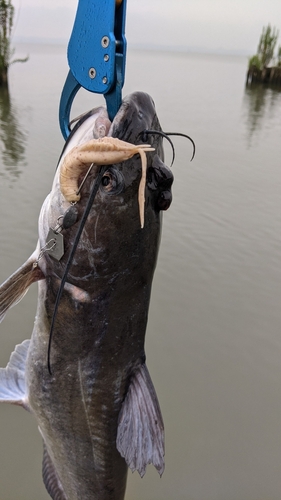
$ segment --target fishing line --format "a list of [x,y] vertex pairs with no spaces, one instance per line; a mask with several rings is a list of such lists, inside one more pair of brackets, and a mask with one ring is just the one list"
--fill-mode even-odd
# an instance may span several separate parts
[[79,194],[91,171],[94,164],[95,163],[92,163],[89,168],[84,177],[84,178],[81,183],[77,191],[76,190],[76,195],[78,195]]
[[97,177],[94,184],[88,200],[77,231],[73,245],[66,264],[64,272],[56,298],[52,319],[50,330],[48,348],[47,359],[47,363],[49,374],[52,375],[50,360],[51,349],[51,345],[53,334],[55,321],[60,300],[71,264],[82,233],[85,224],[101,182],[103,176],[108,167],[109,166],[103,165],[100,169]]

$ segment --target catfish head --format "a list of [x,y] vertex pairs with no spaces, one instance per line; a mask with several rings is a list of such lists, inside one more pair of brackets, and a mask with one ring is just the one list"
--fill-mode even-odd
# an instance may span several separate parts
[[[172,200],[171,189],[173,175],[170,169],[164,164],[162,137],[156,134],[149,137],[149,144],[143,142],[143,132],[147,129],[161,130],[152,99],[146,94],[138,92],[126,97],[112,124],[108,120],[104,108],[98,108],[82,119],[76,126],[71,135],[60,160],[52,190],[42,209],[39,222],[39,235],[41,249],[46,245],[49,228],[57,226],[64,213],[74,204],[77,211],[77,220],[73,226],[61,232],[64,239],[64,254],[57,263],[52,257],[52,250],[47,253],[40,266],[45,274],[53,273],[61,277],[77,234],[78,223],[82,218],[102,164],[105,168],[97,192],[80,237],[67,281],[77,286],[83,285],[89,291],[97,291],[97,281],[111,278],[111,283],[131,273],[142,274],[142,280],[151,281],[156,263],[161,231],[161,211],[168,208]],[[102,137],[97,137],[101,130],[108,135]],[[76,134],[79,130],[80,137],[77,145]],[[87,171],[92,164],[92,169],[86,178]],[[123,156],[123,161],[118,161],[118,155]],[[82,188],[77,196],[78,188],[82,184]],[[83,136],[82,129],[86,131]]]

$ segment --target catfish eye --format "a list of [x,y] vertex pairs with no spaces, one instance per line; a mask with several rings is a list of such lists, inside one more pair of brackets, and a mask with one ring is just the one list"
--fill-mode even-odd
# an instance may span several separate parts
[[116,195],[120,193],[123,189],[124,185],[124,181],[123,176],[119,170],[115,167],[114,168],[113,166],[108,168],[102,178],[101,183],[101,190],[105,193],[111,195]]
[[111,181],[111,177],[107,174],[105,174],[102,178],[101,183],[103,187],[108,187]]

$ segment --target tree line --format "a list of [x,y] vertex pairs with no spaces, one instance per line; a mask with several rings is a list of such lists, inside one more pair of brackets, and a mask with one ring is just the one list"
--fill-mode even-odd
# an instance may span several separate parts
[[14,17],[14,7],[11,2],[11,0],[0,0],[0,87],[4,87],[8,88],[8,70],[11,64],[18,62],[25,62],[28,60],[28,56],[25,58],[17,59],[13,59],[14,54],[15,50],[12,46],[11,42],[12,32]]

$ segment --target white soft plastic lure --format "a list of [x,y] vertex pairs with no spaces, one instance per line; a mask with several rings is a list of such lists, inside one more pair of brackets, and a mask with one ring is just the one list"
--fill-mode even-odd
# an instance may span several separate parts
[[154,148],[147,144],[136,145],[111,137],[102,137],[104,138],[93,139],[83,144],[74,147],[64,158],[60,168],[60,188],[63,195],[67,201],[71,203],[79,201],[81,196],[78,192],[78,180],[81,174],[85,173],[91,164],[98,165],[108,165],[122,162],[131,158],[136,154],[140,154],[142,169],[142,174],[139,186],[138,198],[141,228],[144,224],[144,215],[145,193],[147,161],[145,152],[154,151]]

